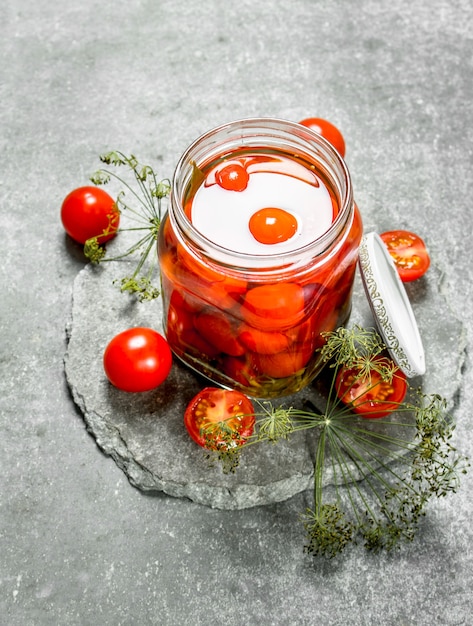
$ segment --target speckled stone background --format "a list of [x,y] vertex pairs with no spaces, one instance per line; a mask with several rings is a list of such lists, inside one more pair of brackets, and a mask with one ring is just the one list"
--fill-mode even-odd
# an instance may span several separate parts
[[[432,279],[465,329],[469,346],[472,338],[471,187],[473,179],[473,9],[467,0],[329,2],[305,0],[226,3],[220,1],[138,0],[60,4],[47,0],[17,0],[0,8],[0,146],[0,214],[2,230],[0,321],[0,475],[0,623],[10,626],[63,625],[250,625],[470,626],[473,622],[472,471],[464,478],[459,493],[432,504],[415,541],[393,554],[370,555],[357,545],[335,561],[314,560],[303,552],[304,532],[296,518],[310,503],[310,493],[302,492],[283,502],[241,510],[220,510],[163,494],[148,496],[132,486],[123,471],[96,444],[72,398],[63,370],[74,280],[85,265],[81,250],[64,235],[58,218],[61,201],[71,189],[86,183],[102,152],[115,148],[134,153],[169,177],[180,154],[194,138],[215,125],[240,117],[267,115],[295,120],[314,115],[329,118],[343,130],[347,144],[347,159],[366,230],[406,227],[423,235],[436,262]],[[454,443],[466,454],[472,455],[473,373],[468,347],[459,385],[452,400],[457,424]],[[450,313],[434,309],[423,312],[436,325],[449,329]],[[446,361],[441,353],[428,366],[442,374]]]

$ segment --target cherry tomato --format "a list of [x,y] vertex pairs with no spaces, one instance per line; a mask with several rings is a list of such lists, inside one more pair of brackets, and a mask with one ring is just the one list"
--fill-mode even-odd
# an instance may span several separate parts
[[288,336],[280,332],[276,332],[260,330],[244,324],[243,323],[238,332],[238,339],[248,350],[262,354],[274,354],[286,350],[289,346],[290,341]]
[[304,289],[296,283],[274,283],[276,284],[261,285],[250,289],[245,296],[241,311],[245,319],[250,325],[267,330],[278,330],[282,328],[288,328],[300,322],[304,316],[305,298]]
[[113,198],[101,188],[90,186],[84,186],[71,191],[64,200],[61,207],[61,218],[64,228],[69,236],[76,241],[83,244],[90,238],[97,236],[101,245],[115,236],[120,222],[120,213]]
[[139,327],[133,327],[118,334],[108,343],[103,356],[103,365],[107,377],[112,384],[119,389],[128,392],[142,392],[151,390],[159,386],[168,377],[172,363],[172,353],[166,340],[157,332],[151,328]]
[[[372,370],[370,379],[361,376],[359,370],[341,367],[336,377],[336,392],[341,401],[349,406],[356,413],[367,418],[381,418],[396,410],[399,403],[403,401],[407,391],[407,384],[406,377],[402,371],[398,370],[394,373],[392,381],[385,381],[378,372]],[[378,358],[388,363],[387,359],[383,357]]]
[[166,330],[166,335],[169,342],[173,347],[175,351],[182,354],[196,352],[209,358],[217,356],[219,350],[205,340],[195,329],[193,324],[195,312],[189,311],[188,304],[180,292],[174,289],[170,302],[168,312]]
[[246,189],[249,179],[249,174],[243,166],[237,163],[233,163],[225,166],[216,172],[215,178],[219,186],[226,190],[241,192]]
[[265,244],[274,244],[287,241],[297,232],[298,224],[296,217],[290,213],[280,208],[274,207],[267,207],[259,210],[252,215],[249,221],[249,229],[254,238],[259,242]]
[[254,359],[257,367],[267,375],[273,378],[285,378],[294,375],[305,367],[313,354],[313,348],[310,343],[299,344],[294,344],[289,350],[273,354],[255,354]]
[[244,346],[240,343],[236,337],[236,329],[227,315],[213,310],[209,310],[201,313],[194,318],[194,326],[198,333],[209,343],[219,351],[231,356],[240,356],[244,354],[245,350]]
[[386,231],[380,235],[394,261],[402,282],[409,282],[417,279],[424,275],[430,264],[430,259],[424,242],[417,234],[404,230]]
[[247,396],[238,391],[211,387],[207,387],[198,393],[190,402],[186,408],[184,416],[184,422],[187,430],[192,439],[199,445],[208,449],[225,449],[243,444],[252,433],[254,428],[255,418],[253,405]]
[[331,143],[331,144],[339,153],[343,158],[345,155],[345,142],[343,136],[337,127],[328,121],[320,118],[306,118],[299,122],[300,124],[309,128],[321,135]]

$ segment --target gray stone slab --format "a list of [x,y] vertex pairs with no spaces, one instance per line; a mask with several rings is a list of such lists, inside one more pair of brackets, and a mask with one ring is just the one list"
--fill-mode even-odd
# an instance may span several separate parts
[[[298,433],[275,445],[263,444],[245,450],[235,474],[224,474],[220,466],[210,466],[202,450],[188,436],[183,423],[184,409],[191,398],[208,382],[198,377],[175,359],[169,378],[156,390],[140,394],[129,394],[118,390],[109,384],[103,372],[102,355],[109,340],[118,332],[132,326],[150,326],[162,331],[162,309],[160,299],[151,302],[139,303],[121,292],[113,282],[127,272],[128,262],[110,262],[99,267],[88,265],[76,277],[73,292],[72,318],[68,328],[68,346],[65,361],[67,380],[75,401],[83,413],[86,425],[101,449],[113,458],[134,486],[146,492],[161,491],[176,497],[183,497],[214,508],[239,509],[282,501],[311,487],[313,473],[313,454],[316,436],[314,432]],[[466,339],[463,327],[453,314],[441,292],[441,277],[434,266],[427,277],[408,287],[427,353],[427,372],[423,379],[411,381],[429,393],[439,393],[452,403],[459,386]],[[374,322],[361,285],[361,280],[358,275],[355,284],[351,322],[372,327]],[[320,404],[320,397],[316,385],[311,385],[295,396],[280,399],[287,406],[301,406],[308,399]],[[371,426],[379,430],[388,429],[392,435],[392,427],[383,420]],[[324,475],[326,484],[334,481],[329,464]]]

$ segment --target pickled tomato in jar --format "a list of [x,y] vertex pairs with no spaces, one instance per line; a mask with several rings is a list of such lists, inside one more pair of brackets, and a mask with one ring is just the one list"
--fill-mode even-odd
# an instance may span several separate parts
[[[240,390],[250,396],[262,398],[278,397],[294,393],[309,383],[321,369],[319,350],[324,341],[322,334],[346,323],[350,313],[352,287],[362,229],[360,216],[351,196],[351,186],[345,165],[325,141],[306,130],[296,130],[291,123],[277,120],[254,120],[235,123],[235,141],[228,140],[232,125],[200,138],[183,157],[176,171],[170,208],[160,231],[159,251],[166,334],[173,351],[184,363],[219,385]],[[206,145],[213,146],[220,133],[224,135],[227,147],[197,162],[192,153],[201,156]],[[282,134],[276,145],[265,145],[264,136],[268,123],[272,132]],[[296,147],[305,149],[295,151],[292,137],[298,134]],[[246,132],[248,139],[242,142],[240,137]]]

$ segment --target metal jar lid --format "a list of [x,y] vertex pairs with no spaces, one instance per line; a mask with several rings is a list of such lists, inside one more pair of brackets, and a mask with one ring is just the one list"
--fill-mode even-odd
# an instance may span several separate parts
[[389,251],[379,235],[373,231],[364,235],[360,244],[359,257],[359,264],[362,280],[367,297],[379,331],[388,351],[395,362],[408,378],[425,374],[425,356],[422,342],[415,317],[407,294]]

